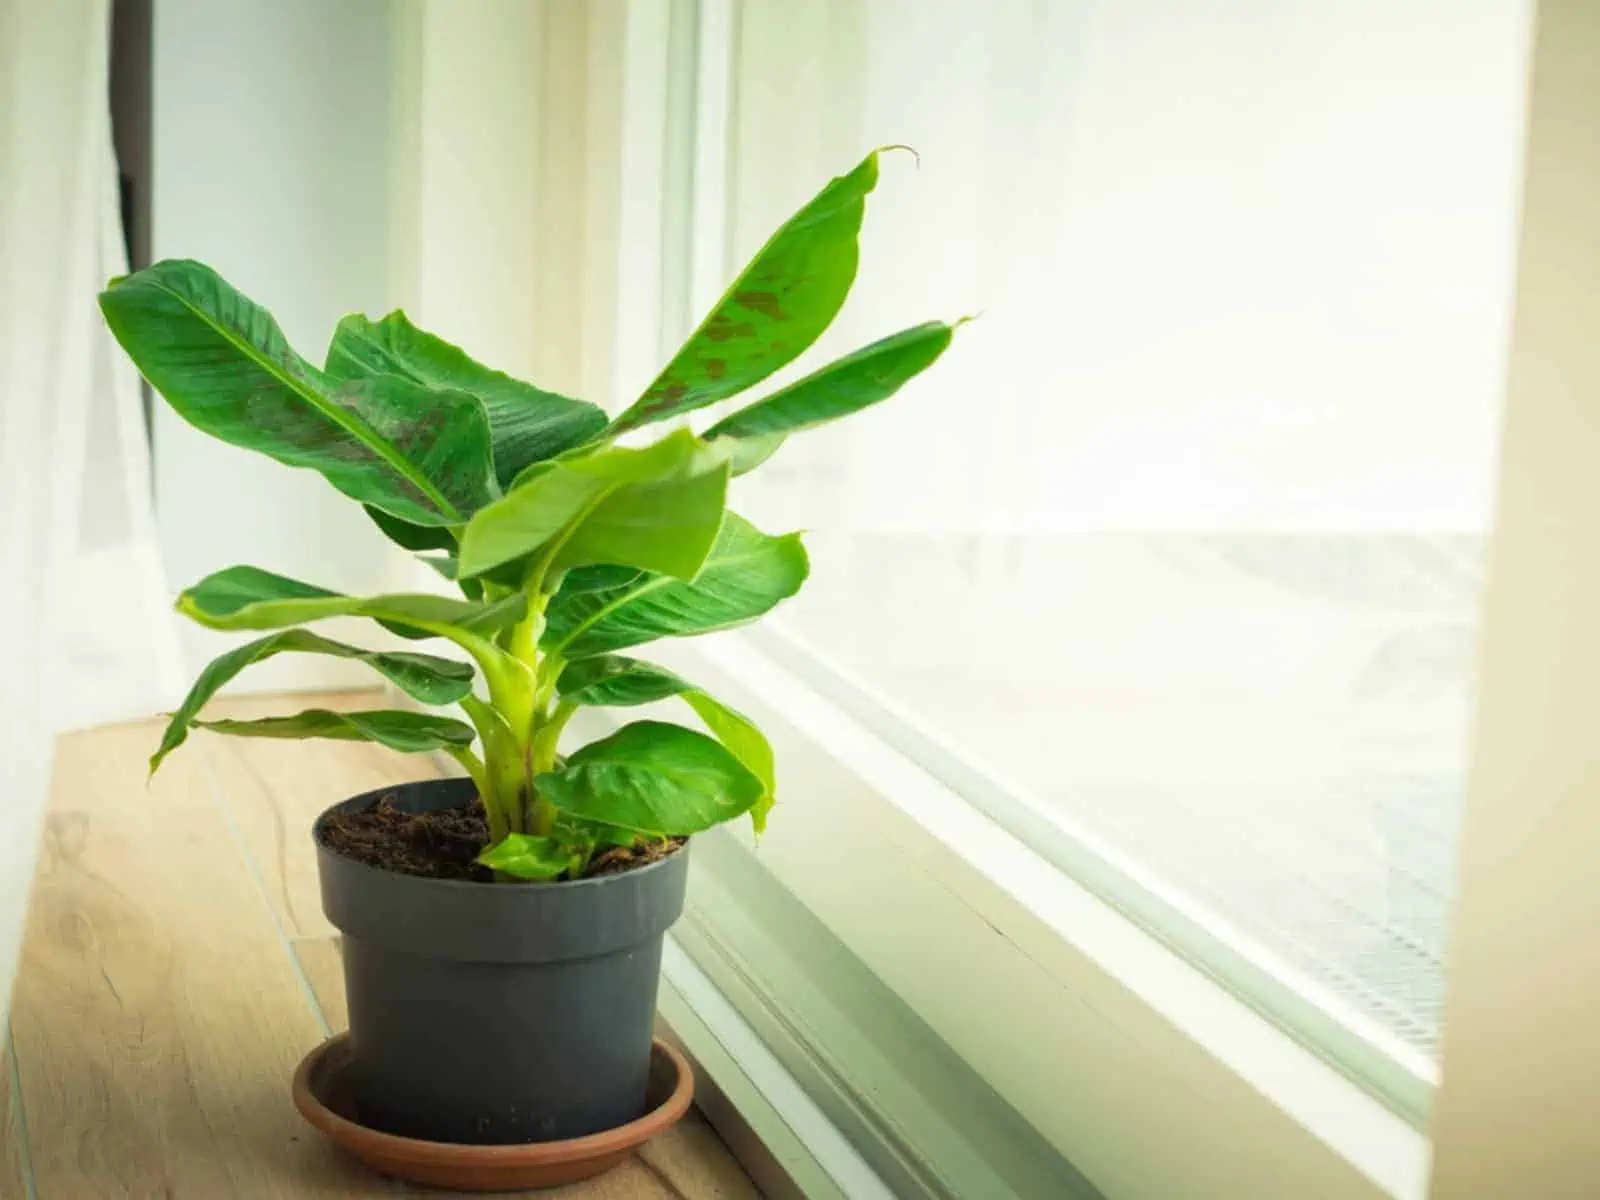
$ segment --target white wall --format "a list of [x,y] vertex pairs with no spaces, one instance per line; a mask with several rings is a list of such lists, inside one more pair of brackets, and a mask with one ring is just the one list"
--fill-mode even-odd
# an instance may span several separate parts
[[[391,268],[394,66],[397,29],[409,10],[388,0],[156,0],[154,15],[153,256],[202,258],[276,315],[290,342],[318,362],[340,315],[359,309],[377,315],[397,303]],[[188,427],[158,400],[155,421],[155,488],[160,539],[169,576],[175,590],[220,567],[244,561],[341,590],[374,591],[384,587],[394,556],[357,506],[316,476],[216,442]],[[240,681],[247,689],[330,686],[372,678],[357,665],[295,654],[271,660]],[[191,627],[185,645],[198,660],[216,653],[227,640]]]
[[1593,861],[1600,832],[1600,745],[1594,716],[1600,704],[1600,550],[1594,522],[1600,503],[1600,244],[1595,235],[1595,197],[1600,191],[1600,76],[1600,8],[1590,0],[1540,0],[1533,60],[1513,348],[1506,400],[1497,522],[1485,610],[1476,742],[1460,859],[1444,1042],[1442,1086],[1434,1111],[1435,1200],[1520,1196],[1576,1200],[1600,1195],[1600,1143],[1593,1126],[1600,1062],[1595,1013],[1600,992],[1600,876]]

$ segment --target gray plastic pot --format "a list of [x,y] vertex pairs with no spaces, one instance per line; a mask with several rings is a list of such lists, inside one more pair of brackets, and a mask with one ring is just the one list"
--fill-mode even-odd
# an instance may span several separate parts
[[383,870],[341,856],[323,845],[319,830],[329,814],[367,809],[386,796],[405,811],[431,811],[463,805],[476,794],[470,781],[451,778],[378,789],[336,805],[317,821],[316,837],[324,912],[343,935],[355,1093],[361,1124],[407,1137],[470,1144],[509,1144],[572,1138],[611,1129],[641,1116],[645,1106],[662,937],[682,911],[688,864],[687,848],[649,866],[612,876],[552,884],[481,883],[430,879]]

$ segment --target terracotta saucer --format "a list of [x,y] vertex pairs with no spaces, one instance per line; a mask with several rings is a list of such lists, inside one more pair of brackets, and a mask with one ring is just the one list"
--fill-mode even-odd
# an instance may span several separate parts
[[412,1183],[471,1191],[504,1191],[557,1186],[595,1176],[619,1164],[635,1147],[676,1123],[689,1108],[693,1093],[693,1073],[681,1053],[661,1040],[654,1041],[646,1115],[614,1129],[568,1140],[510,1145],[471,1145],[425,1141],[380,1132],[360,1125],[347,1080],[351,1057],[348,1034],[340,1034],[319,1045],[300,1063],[291,1088],[295,1107],[309,1123],[366,1164],[387,1175]]

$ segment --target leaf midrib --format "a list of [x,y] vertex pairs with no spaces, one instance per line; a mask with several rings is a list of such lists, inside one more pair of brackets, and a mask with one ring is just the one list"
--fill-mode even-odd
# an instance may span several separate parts
[[313,391],[309,391],[297,380],[254,347],[193,303],[182,293],[161,280],[153,280],[154,286],[164,291],[271,377],[276,379],[335,424],[357,438],[414,486],[440,510],[440,514],[453,522],[462,521],[461,513],[428,479],[364,422],[338,407],[329,405]]
[[[294,619],[293,624],[344,616],[395,621],[450,640],[478,658],[493,644],[471,627],[472,623],[497,606],[493,604],[472,605],[468,602],[454,602],[471,611],[452,621],[443,621],[411,615],[376,603],[387,597],[360,598],[336,595],[316,598],[254,601],[221,616],[195,602],[191,591],[184,591],[178,598],[178,609],[207,628],[235,631],[252,627],[234,623],[241,612],[259,606],[290,603],[318,605],[318,610]],[[425,596],[428,600],[449,599],[433,596]]]
[[574,627],[573,631],[555,645],[549,648],[548,653],[559,656],[576,638],[622,606],[640,597],[651,593],[665,586],[670,582],[682,582],[663,575],[658,575],[643,584],[625,591],[616,599],[601,607],[593,615]]
[[[835,218],[852,207],[858,207],[852,239],[859,238],[861,225],[864,221],[866,196],[876,189],[877,177],[858,197],[845,201],[825,214],[813,214],[813,220],[801,221],[801,212],[795,213],[773,232],[706,314],[698,326],[635,402],[603,431],[608,436],[616,436],[650,422],[638,420],[636,411],[670,375],[689,348],[709,328],[731,298],[740,291],[764,255],[787,233],[808,228]],[[803,352],[803,348],[789,357],[791,362]],[[852,283],[859,264],[851,269]]]
[[193,725],[222,733],[247,736],[250,729],[288,728],[296,721],[310,717],[324,723],[303,736],[306,740],[321,737],[339,740],[335,730],[348,730],[360,735],[358,739],[382,743],[385,723],[390,735],[402,733],[408,736],[430,737],[446,745],[466,745],[473,735],[470,726],[447,717],[396,710],[345,712],[313,708],[292,715],[244,720],[194,720]]

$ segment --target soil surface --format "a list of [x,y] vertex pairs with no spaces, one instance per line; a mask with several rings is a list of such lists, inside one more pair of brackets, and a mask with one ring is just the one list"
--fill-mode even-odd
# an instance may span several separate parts
[[672,838],[659,841],[650,841],[632,848],[612,847],[594,856],[583,878],[620,874],[661,860],[669,856],[685,843],[686,838]]
[[431,878],[493,882],[493,872],[475,861],[489,841],[486,812],[477,798],[467,806],[422,813],[405,812],[395,806],[392,797],[385,796],[368,810],[333,814],[321,825],[321,840],[333,851],[359,862],[397,872]]
[[[395,872],[430,878],[494,882],[494,872],[475,861],[489,842],[487,818],[481,802],[476,799],[466,806],[421,813],[401,811],[387,795],[364,811],[332,814],[322,823],[320,840],[335,852],[359,862]],[[649,841],[633,848],[611,847],[595,855],[583,878],[620,874],[664,859],[685,843],[684,838]]]

